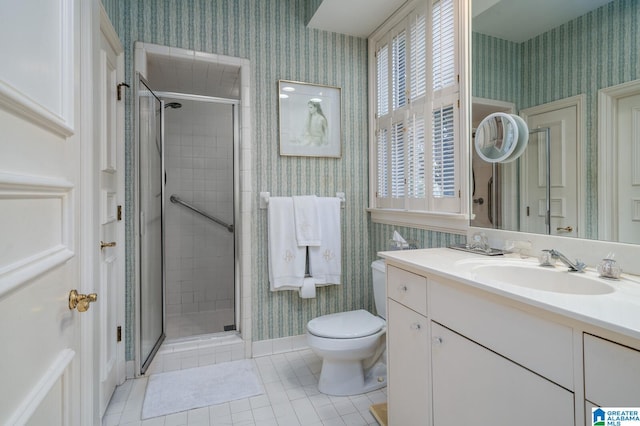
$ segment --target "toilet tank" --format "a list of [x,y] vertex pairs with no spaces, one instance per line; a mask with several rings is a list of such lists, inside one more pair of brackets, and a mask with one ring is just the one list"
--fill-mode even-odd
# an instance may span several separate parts
[[384,259],[379,259],[371,263],[374,299],[377,315],[385,319],[386,319],[386,265]]

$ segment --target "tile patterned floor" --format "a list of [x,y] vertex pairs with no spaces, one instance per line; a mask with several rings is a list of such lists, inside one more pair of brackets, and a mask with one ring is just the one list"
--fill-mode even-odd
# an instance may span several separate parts
[[251,425],[264,426],[295,426],[378,425],[368,409],[372,404],[386,401],[386,388],[365,394],[347,397],[337,397],[321,394],[317,389],[317,382],[321,366],[321,359],[308,349],[298,351],[255,358],[255,362],[265,390],[263,395],[146,420],[141,420],[140,416],[148,378],[140,378],[127,381],[116,389],[103,420],[103,426],[130,425],[176,426],[181,425],[193,426],[220,425],[247,426]]

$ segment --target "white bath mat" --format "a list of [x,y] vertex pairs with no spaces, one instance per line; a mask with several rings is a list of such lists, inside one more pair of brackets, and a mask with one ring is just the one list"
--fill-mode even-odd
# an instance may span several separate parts
[[256,373],[253,360],[239,360],[201,367],[156,374],[150,376],[147,386],[142,411],[142,419],[150,418],[250,397],[263,393],[263,388]]

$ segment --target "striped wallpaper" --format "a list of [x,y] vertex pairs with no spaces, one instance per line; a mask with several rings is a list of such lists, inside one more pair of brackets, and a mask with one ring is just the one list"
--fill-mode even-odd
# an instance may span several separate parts
[[[640,78],[640,3],[636,0],[616,0],[602,7],[516,46],[510,42],[479,34],[473,34],[473,96],[515,101],[519,110],[584,93],[587,97],[586,110],[587,143],[586,150],[587,193],[586,208],[587,225],[586,234],[588,238],[597,238],[597,146],[598,142],[597,115],[598,90],[604,88]],[[508,98],[513,93],[513,99]]]
[[[255,238],[252,265],[254,279],[252,285],[253,310],[252,339],[256,341],[303,334],[308,320],[318,315],[359,308],[371,309],[372,305],[369,265],[373,257],[369,241],[370,230],[365,209],[368,203],[367,43],[365,39],[305,28],[307,9],[305,0],[147,0],[125,1],[107,0],[105,6],[125,48],[126,80],[131,83],[133,43],[139,41],[245,58],[251,61],[251,84],[253,144],[253,183],[255,214],[251,224]],[[321,196],[334,195],[337,191],[346,192],[346,207],[342,212],[343,248],[343,285],[319,289],[317,298],[305,301],[289,291],[273,293],[269,291],[266,247],[267,237],[267,211],[257,209],[259,191],[269,191],[273,195],[317,194]],[[342,87],[342,159],[320,158],[282,157],[278,155],[277,80],[284,79]],[[131,123],[127,120],[127,202],[131,204],[132,184],[132,140]],[[127,294],[131,292],[134,266],[129,254],[127,268]],[[129,303],[127,329],[131,336],[132,310]],[[128,249],[132,248],[133,234],[128,226]],[[127,359],[131,359],[132,347],[129,343]],[[131,117],[131,103],[126,116]]]

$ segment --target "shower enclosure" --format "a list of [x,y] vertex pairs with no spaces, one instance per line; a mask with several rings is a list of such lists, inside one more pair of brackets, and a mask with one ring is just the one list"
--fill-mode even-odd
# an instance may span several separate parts
[[140,78],[138,107],[139,145],[139,176],[140,240],[139,265],[140,283],[138,292],[139,314],[138,328],[140,339],[138,346],[141,374],[146,370],[163,340],[173,341],[236,330],[237,316],[236,311],[235,194],[237,146],[237,101],[211,97],[157,91],[153,94],[144,80]]
[[234,241],[234,104],[223,103],[211,98],[166,98],[164,94],[160,94],[168,103],[182,103],[181,109],[165,109],[165,196],[166,328],[167,338],[172,339],[219,332],[235,330]]

